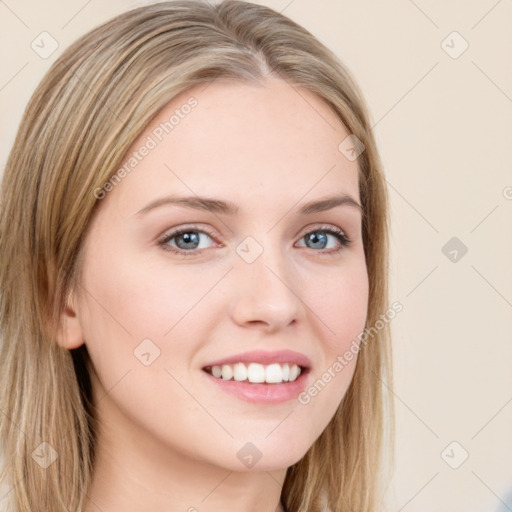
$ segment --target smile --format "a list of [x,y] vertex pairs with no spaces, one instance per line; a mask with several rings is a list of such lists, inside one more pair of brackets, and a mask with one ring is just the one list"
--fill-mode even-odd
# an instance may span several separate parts
[[299,376],[304,368],[294,363],[274,363],[267,365],[256,363],[245,363],[239,362],[234,364],[229,364],[210,366],[204,368],[205,371],[216,378],[228,381],[233,380],[241,382],[257,383],[278,384],[289,382],[294,382]]

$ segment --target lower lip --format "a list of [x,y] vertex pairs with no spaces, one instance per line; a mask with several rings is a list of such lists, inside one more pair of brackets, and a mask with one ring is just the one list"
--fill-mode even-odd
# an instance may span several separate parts
[[225,380],[215,377],[202,369],[202,371],[209,379],[223,391],[231,394],[240,399],[248,402],[265,403],[276,403],[283,402],[294,399],[305,389],[309,372],[309,369],[304,369],[295,381],[277,384],[257,383],[242,382],[233,380]]

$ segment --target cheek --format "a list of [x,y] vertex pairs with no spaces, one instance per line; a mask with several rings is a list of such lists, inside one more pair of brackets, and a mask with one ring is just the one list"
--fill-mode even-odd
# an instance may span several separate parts
[[88,302],[91,313],[88,323],[96,320],[91,317],[98,317],[104,329],[108,324],[124,338],[128,334],[133,340],[149,338],[161,339],[180,323],[181,319],[190,314],[215,281],[215,276],[198,276],[196,272],[185,271],[177,265],[173,270],[164,265],[157,265],[124,257],[115,263],[107,258],[100,263],[97,259],[91,263],[85,285],[91,292]]
[[318,353],[320,357],[308,386],[297,398],[303,415],[315,418],[315,422],[305,422],[304,428],[309,427],[309,439],[316,439],[321,433],[335,414],[352,380],[357,361],[358,336],[363,332],[366,323],[369,287],[366,267],[364,260],[358,259],[345,266],[340,265],[338,270],[317,275],[315,281],[319,285],[309,289],[305,302],[310,306],[310,324],[316,326],[315,338],[318,342]]
[[190,361],[202,338],[208,336],[210,320],[217,315],[207,316],[204,308],[208,305],[210,313],[215,306],[209,299],[208,293],[215,285],[224,272],[221,268],[208,272],[194,271],[179,265],[173,266],[124,256],[116,260],[110,248],[113,244],[103,247],[98,243],[98,251],[88,261],[87,271],[83,277],[84,288],[88,291],[85,303],[81,310],[81,321],[86,344],[95,368],[105,387],[113,386],[124,373],[140,367],[139,353],[150,353],[151,368],[157,370],[168,368],[180,375],[186,374]]
[[[366,266],[364,260],[358,259],[345,266],[340,266],[338,271],[326,273],[324,277],[317,276],[316,282],[320,285],[309,289],[308,302],[315,322],[311,321],[311,325],[315,325],[317,330],[315,338],[320,342],[321,357],[314,371],[314,378],[319,380],[317,390],[312,390],[311,397],[321,390],[326,389],[316,402],[323,402],[323,407],[332,415],[343,396],[352,378],[357,361],[359,336],[364,331],[368,309],[369,286]],[[303,404],[308,403],[308,397],[304,398]]]
[[311,292],[310,299],[312,312],[319,318],[324,336],[326,355],[331,359],[344,352],[364,329],[367,315],[369,287],[366,267],[364,262],[356,265],[352,265],[349,270],[342,269],[337,273],[326,274],[320,286],[316,288],[316,292]]

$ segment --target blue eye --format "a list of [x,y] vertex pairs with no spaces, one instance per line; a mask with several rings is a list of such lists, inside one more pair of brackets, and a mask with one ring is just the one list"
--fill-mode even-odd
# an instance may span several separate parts
[[[158,243],[164,248],[162,249],[181,254],[188,255],[195,250],[208,248],[206,247],[199,247],[201,240],[201,235],[211,239],[211,236],[206,232],[201,230],[186,228],[172,232]],[[169,245],[169,242],[173,241],[175,239],[175,245]]]
[[[305,239],[310,244],[309,248],[320,249],[322,253],[333,254],[338,252],[342,249],[350,244],[350,240],[345,233],[337,228],[332,227],[325,227],[309,232],[301,238]],[[334,243],[335,247],[326,247],[329,241],[329,237],[334,238],[335,242]],[[336,244],[340,245],[336,249]]]
[[[202,249],[208,248],[208,246],[201,246],[202,238],[212,240],[213,236],[206,231],[197,229],[192,227],[188,227],[174,231],[167,235],[157,243],[165,250],[185,256],[192,256],[200,254]],[[327,226],[309,232],[302,237],[301,240],[305,239],[307,244],[306,247],[312,249],[322,254],[335,254],[339,252],[350,244],[350,240],[344,232],[332,226]],[[334,239],[334,246],[328,247],[330,239]]]

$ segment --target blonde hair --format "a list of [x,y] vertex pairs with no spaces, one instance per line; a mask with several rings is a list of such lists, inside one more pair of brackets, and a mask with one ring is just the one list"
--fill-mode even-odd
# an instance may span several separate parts
[[[388,211],[386,186],[365,103],[355,81],[334,54],[305,29],[270,8],[237,0],[227,0],[214,6],[198,0],[178,1],[151,4],[119,15],[80,38],[55,61],[35,91],[27,107],[6,166],[1,189],[0,266],[0,381],[0,440],[4,463],[1,480],[14,487],[10,496],[14,511],[83,511],[92,475],[96,432],[85,346],[69,352],[56,342],[56,329],[69,292],[79,284],[81,247],[98,200],[94,193],[112,177],[132,143],[159,111],[175,96],[195,85],[221,77],[262,84],[269,73],[316,94],[333,110],[345,127],[365,145],[358,158],[360,195],[364,213],[362,230],[370,287],[366,326],[372,327],[388,307]],[[281,500],[288,511],[370,512],[382,509],[384,448],[389,448],[389,462],[393,456],[393,405],[387,390],[392,387],[390,334],[387,323],[360,352],[351,384],[331,422],[301,460],[287,470]],[[52,455],[51,446],[59,456],[46,470],[35,461],[40,452]]]

